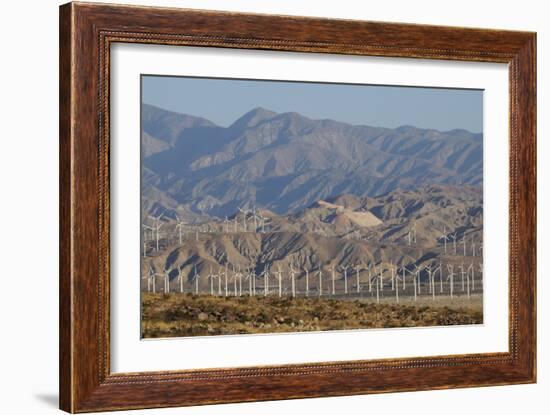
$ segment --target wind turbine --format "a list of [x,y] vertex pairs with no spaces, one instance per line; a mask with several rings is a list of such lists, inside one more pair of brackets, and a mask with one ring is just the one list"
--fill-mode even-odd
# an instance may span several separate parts
[[472,252],[472,256],[476,257],[476,253],[474,237],[472,234],[471,240]]
[[146,279],[147,281],[147,288],[148,292],[151,292],[151,280],[152,276],[154,273],[151,267],[152,266],[149,266],[148,273],[147,275],[142,277],[142,279]]
[[341,268],[344,272],[344,293],[347,294],[348,294],[348,290],[347,275],[347,270],[349,267],[347,264],[345,267],[341,267]]
[[470,299],[470,270],[473,269],[473,264],[472,264],[467,268],[466,272],[467,284],[467,298]]
[[195,290],[195,294],[198,294],[199,292],[199,285],[200,273],[197,272],[197,268],[195,264],[194,269],[194,274]]
[[249,209],[243,209],[239,207],[238,209],[242,214],[243,212],[243,226],[244,232],[247,232],[247,216],[250,211]]
[[435,301],[435,281],[434,277],[437,270],[431,263],[429,266],[425,266],[425,268],[428,273],[428,280],[430,289],[429,290],[432,295],[432,300]]
[[262,276],[263,274],[264,280],[264,297],[266,297],[268,295],[269,291],[269,269],[267,265],[264,265],[264,269],[263,272],[259,275]]
[[466,256],[467,255],[466,252],[466,239],[464,234],[462,235],[463,251],[464,255],[462,256]]
[[443,266],[442,268],[442,264],[440,261],[439,267],[440,285],[440,293],[443,293],[443,277],[442,272]]
[[360,265],[358,264],[357,263],[354,267],[354,268],[356,272],[356,290],[359,295],[361,290],[360,283]]
[[279,298],[283,297],[282,296],[282,272],[279,264],[278,266],[277,274],[278,276],[278,280]]
[[158,217],[154,217],[150,215],[150,218],[154,220],[154,224],[153,226],[156,239],[156,250],[158,253],[159,249],[159,231],[163,224],[160,221],[163,216],[162,212]]
[[253,205],[253,214],[254,228],[254,232],[257,232],[258,225],[257,222],[258,216],[257,218],[256,211],[256,207],[257,206]]
[[247,279],[249,283],[249,296],[252,297],[253,295],[253,274],[255,278],[255,274],[252,273],[249,267],[246,272],[245,279],[245,280]]
[[209,279],[210,283],[210,293],[213,297],[214,293],[214,276],[212,273],[212,267],[209,268],[209,273],[207,278]]
[[[369,261],[368,266],[368,276],[369,292],[372,292],[372,275],[371,268],[371,264]],[[376,274],[376,267],[374,266],[375,269],[374,270]]]
[[159,274],[155,272],[154,271],[150,266],[150,277],[152,281],[152,289],[153,293],[156,293],[156,276]]
[[[415,292],[417,289],[418,294],[422,293],[421,292],[421,287],[420,274],[422,270],[422,266],[420,267],[419,267],[415,264],[412,265],[415,267]],[[415,295],[415,302],[416,300],[416,293]]]
[[456,232],[452,234],[451,233],[450,238],[452,238],[453,242],[454,251],[454,255],[458,254],[457,253],[456,244],[457,234]]
[[305,269],[305,278],[306,282],[305,295],[307,298],[309,295],[309,271],[306,267]]
[[182,229],[185,224],[184,222],[180,220],[179,216],[176,214],[175,213],[176,221],[177,221],[176,230],[178,230],[179,236],[179,243],[181,246],[182,242]]
[[318,277],[318,294],[320,298],[322,295],[322,270],[320,265],[319,264]]
[[461,269],[461,276],[462,288],[462,292],[466,291],[465,290],[465,277],[464,279],[465,274],[464,263],[462,262],[460,267]]
[[441,239],[443,239],[444,245],[444,253],[447,254],[447,240],[449,239],[446,232],[446,226],[444,226],[443,235],[442,233]]
[[183,285],[183,268],[179,268],[178,271],[178,280],[180,284],[180,293],[183,293],[184,290]]
[[383,285],[382,272],[382,268],[380,265],[379,270],[379,274],[377,279],[375,280],[377,281],[376,288],[376,294],[377,302],[379,305],[380,301],[380,288],[381,282]]
[[449,273],[448,280],[450,279],[450,296],[451,300],[453,298],[454,286],[454,264],[447,264],[447,268]]
[[147,255],[146,256],[147,250],[147,229],[150,229],[153,233],[153,228],[147,225],[143,224],[143,255],[144,259]]
[[226,262],[225,266],[224,279],[225,293],[225,297],[229,296],[228,295],[228,263]]
[[164,292],[167,293],[169,293],[170,292],[170,288],[169,283],[170,283],[169,278],[169,272],[170,274],[171,270],[166,270],[165,268],[164,272],[165,278],[164,284],[165,284],[164,288]]
[[234,296],[237,296],[238,293],[237,288],[237,277],[235,271],[235,267],[233,267],[233,280],[234,292]]
[[220,267],[217,275],[218,283],[218,295],[221,296],[222,294],[222,277],[221,279],[222,272],[222,268]]
[[291,281],[292,297],[295,298],[296,296],[295,276],[295,272],[296,273],[291,263],[290,266],[290,275]]
[[335,294],[335,268],[333,264],[331,270],[332,276],[332,280],[331,278],[332,284],[332,296],[336,295]]
[[230,221],[229,221],[227,216],[225,216],[224,225],[225,229],[225,233],[229,233],[229,225]]

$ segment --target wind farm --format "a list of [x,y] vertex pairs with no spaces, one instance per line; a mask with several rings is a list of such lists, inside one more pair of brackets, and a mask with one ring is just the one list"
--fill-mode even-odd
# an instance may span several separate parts
[[439,131],[406,126],[393,129],[351,125],[331,120],[310,119],[298,113],[278,113],[260,108],[252,109],[228,127],[220,127],[209,120],[142,104],[142,140],[143,154],[140,235],[142,337],[147,338],[454,325],[483,324],[483,170],[482,135],[462,130]]

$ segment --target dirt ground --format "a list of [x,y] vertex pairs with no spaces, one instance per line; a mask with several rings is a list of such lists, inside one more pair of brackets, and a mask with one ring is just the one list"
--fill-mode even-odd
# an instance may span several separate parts
[[440,326],[452,325],[481,324],[483,320],[481,299],[473,298],[467,301],[460,297],[447,306],[437,301],[431,306],[427,299],[415,304],[408,301],[398,304],[386,302],[377,304],[370,301],[309,298],[247,297],[227,297],[173,293],[169,294],[142,293],[142,338],[149,338],[269,333],[403,327]]

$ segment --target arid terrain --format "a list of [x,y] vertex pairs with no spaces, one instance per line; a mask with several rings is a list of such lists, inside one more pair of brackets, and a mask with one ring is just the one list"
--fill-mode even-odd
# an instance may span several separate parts
[[459,325],[482,323],[481,301],[478,295],[473,301],[465,302],[459,298],[447,305],[413,304],[374,303],[369,301],[349,301],[333,299],[306,298],[250,297],[214,297],[207,295],[181,294],[153,294],[145,293],[142,302],[142,338],[176,337],[212,335],[274,333],[305,331],[325,331],[329,330]]
[[[330,120],[313,120],[296,113],[275,113],[258,107],[225,128],[201,118],[143,105],[142,232],[141,288],[143,295],[143,328],[145,337],[268,332],[450,324],[476,324],[481,321],[483,286],[483,162],[482,135],[460,130],[444,132],[407,126],[394,129],[354,126]],[[335,315],[315,318],[313,311],[333,307]],[[294,315],[287,325],[284,306],[291,303]],[[229,317],[234,311],[242,317]]]

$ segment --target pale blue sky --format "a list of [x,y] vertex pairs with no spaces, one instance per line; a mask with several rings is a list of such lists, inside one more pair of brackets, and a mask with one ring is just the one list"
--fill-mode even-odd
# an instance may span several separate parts
[[277,112],[297,112],[314,119],[328,118],[357,125],[365,125],[395,128],[404,125],[411,125],[422,128],[431,128],[444,131],[459,128],[477,133],[483,130],[483,92],[479,90],[338,84],[200,78],[155,76],[143,75],[142,80],[142,102],[173,111],[203,117],[221,126],[227,126],[253,108],[262,107]]

